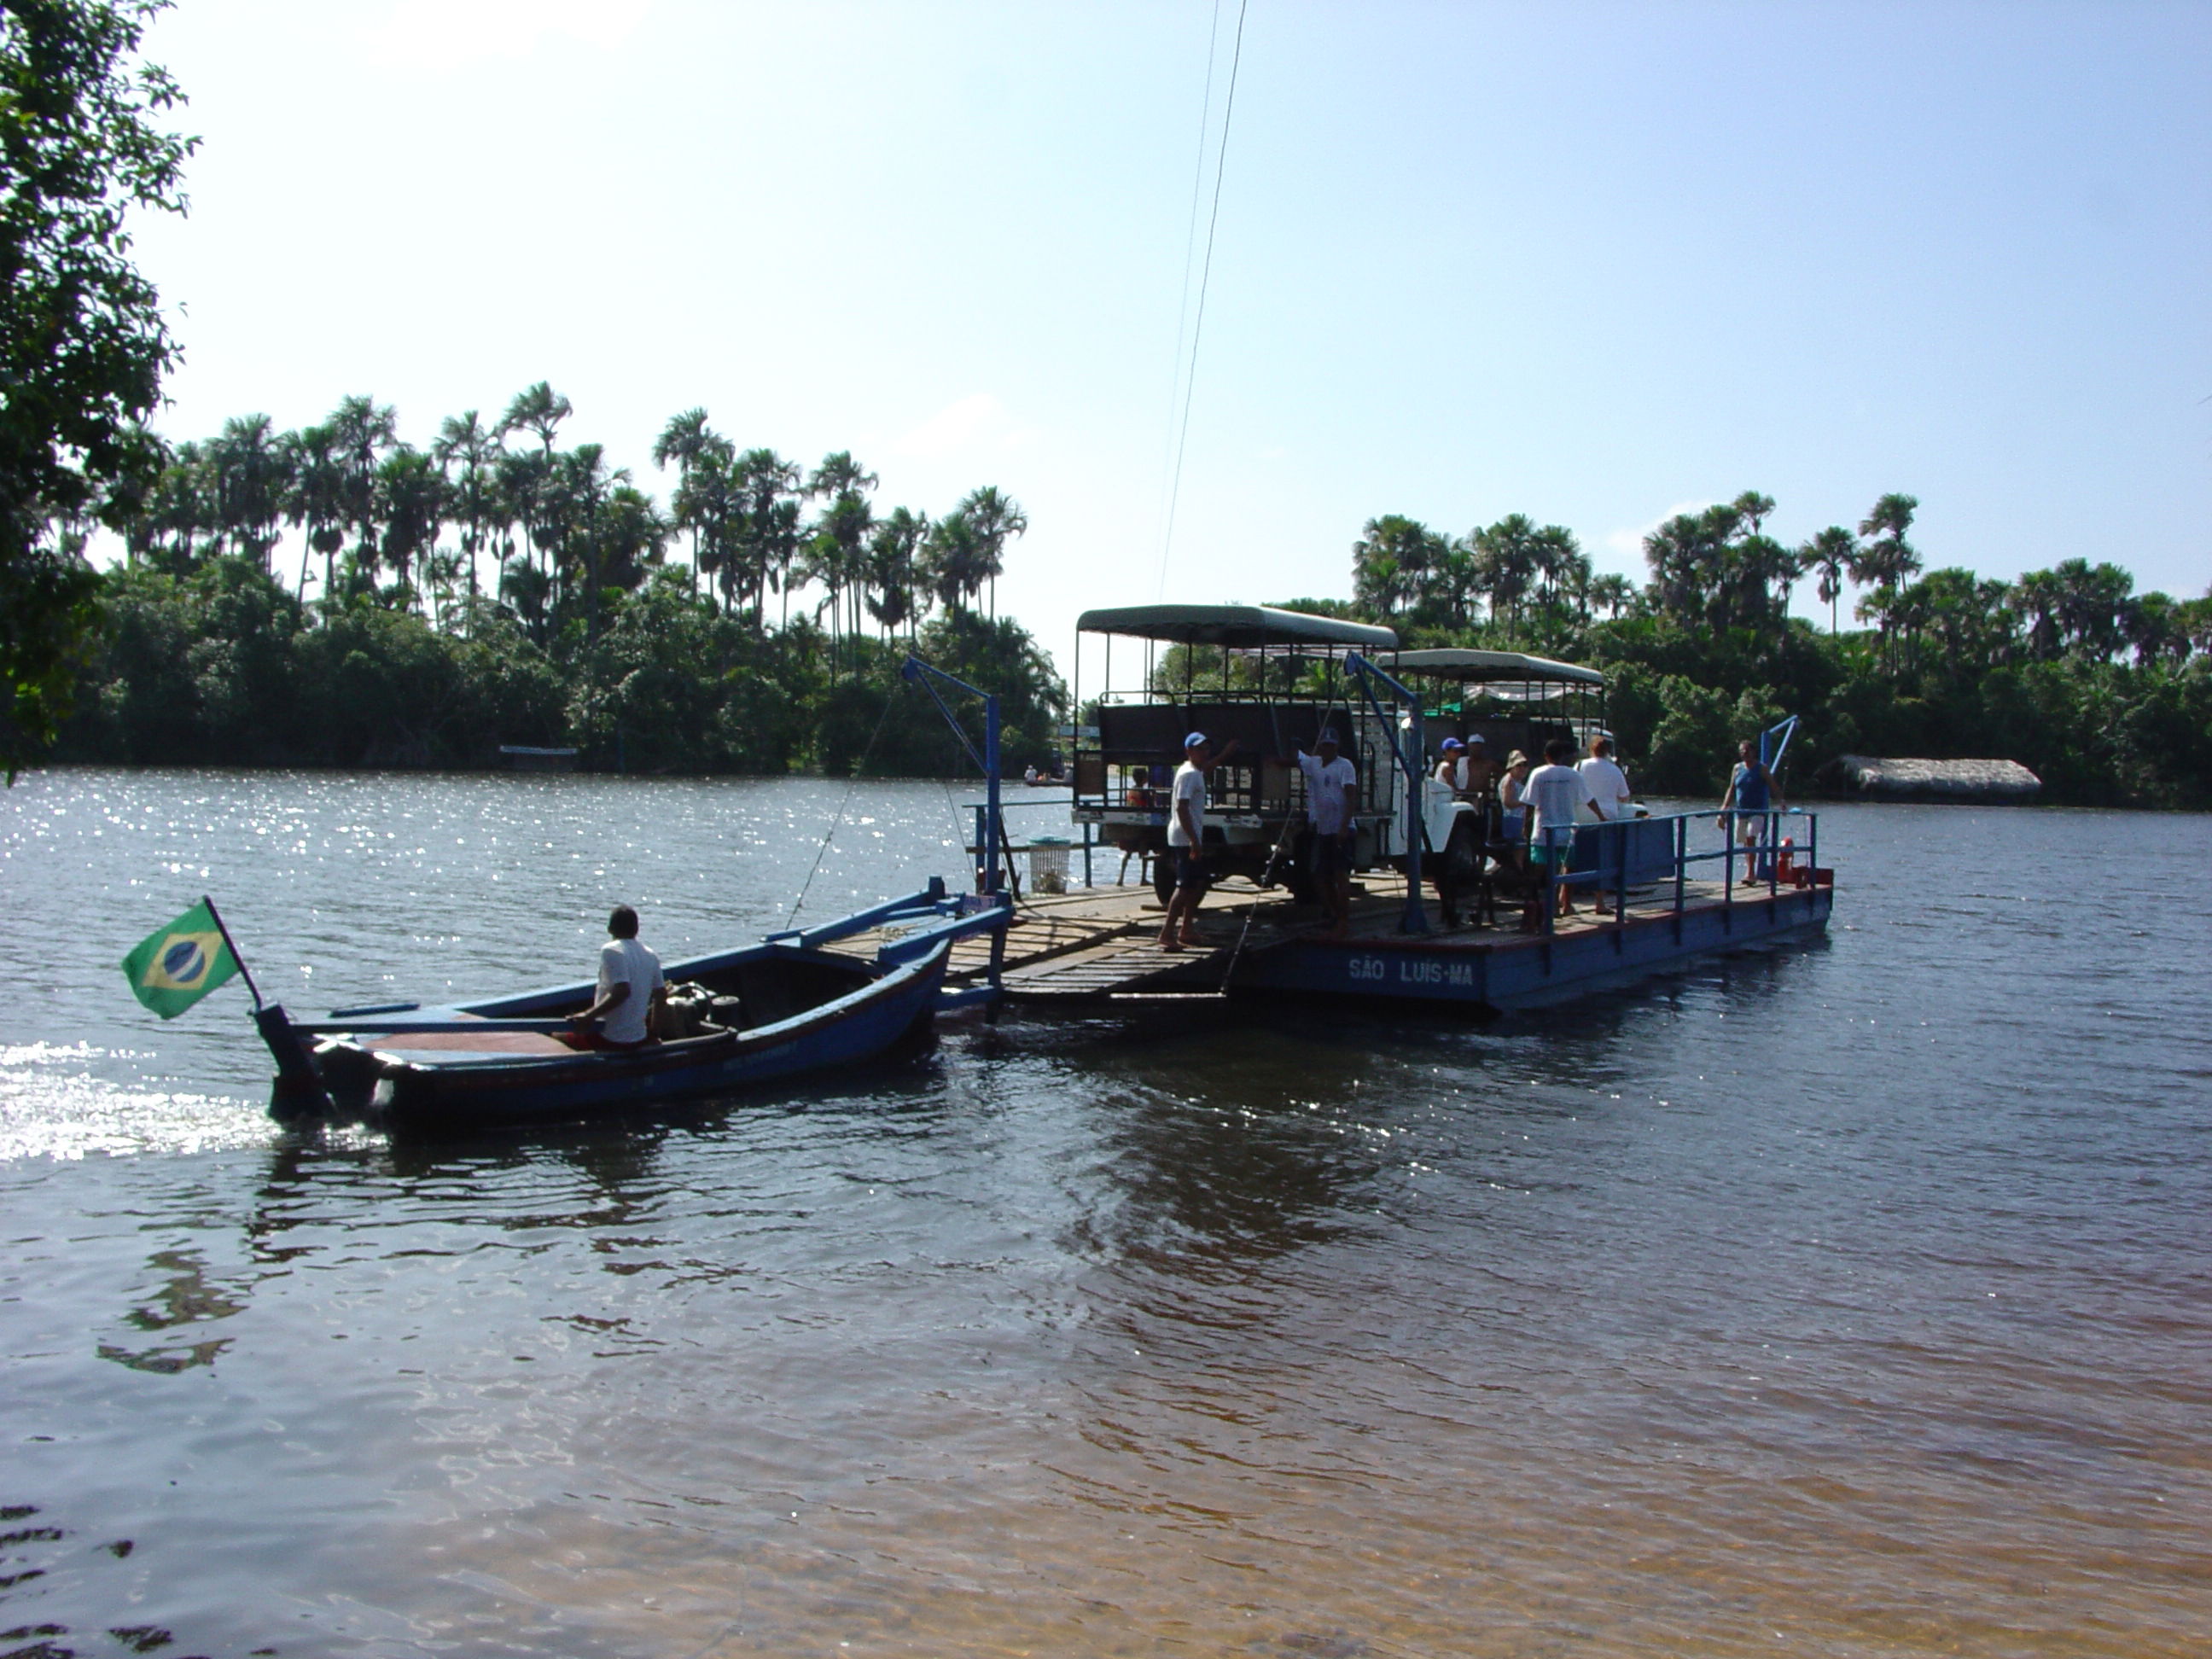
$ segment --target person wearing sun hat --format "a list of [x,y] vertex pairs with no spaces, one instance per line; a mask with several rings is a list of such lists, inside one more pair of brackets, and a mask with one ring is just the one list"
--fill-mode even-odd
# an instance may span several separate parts
[[1500,779],[1498,793],[1501,812],[1499,838],[1511,848],[1516,862],[1520,862],[1525,837],[1525,805],[1520,792],[1529,775],[1532,763],[1524,752],[1516,748],[1507,757],[1504,773]]
[[1204,818],[1208,802],[1206,778],[1213,768],[1227,760],[1239,746],[1234,738],[1216,756],[1205,732],[1194,730],[1185,738],[1185,759],[1175,775],[1170,793],[1167,839],[1175,869],[1175,884],[1159,939],[1162,949],[1173,951],[1202,942],[1195,929],[1194,917],[1208,882],[1204,867]]

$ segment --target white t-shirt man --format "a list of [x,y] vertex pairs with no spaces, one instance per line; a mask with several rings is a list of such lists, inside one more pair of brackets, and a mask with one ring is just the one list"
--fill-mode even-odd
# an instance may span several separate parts
[[657,954],[634,938],[610,939],[601,949],[597,991],[602,1000],[617,982],[629,984],[629,996],[603,1017],[602,1034],[608,1042],[628,1045],[643,1042],[648,1033],[647,1023],[653,993],[665,983]]
[[1578,770],[1563,763],[1548,763],[1534,770],[1522,787],[1522,800],[1533,812],[1532,839],[1543,845],[1547,830],[1572,830],[1578,807],[1593,800],[1589,784]]
[[1601,818],[1611,820],[1629,817],[1633,799],[1623,769],[1608,758],[1595,756],[1582,760],[1577,769],[1589,785],[1596,811]]
[[1305,778],[1307,812],[1310,823],[1317,836],[1339,836],[1349,827],[1356,772],[1351,762],[1340,754],[1329,760],[1300,751],[1296,759]]
[[1185,826],[1183,805],[1188,803],[1190,821],[1202,827],[1208,800],[1205,774],[1187,758],[1179,767],[1173,779],[1167,837],[1170,847],[1194,847],[1192,837]]

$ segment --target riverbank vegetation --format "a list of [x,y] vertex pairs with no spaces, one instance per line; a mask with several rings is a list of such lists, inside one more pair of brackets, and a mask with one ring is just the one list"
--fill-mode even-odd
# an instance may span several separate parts
[[501,745],[576,746],[586,766],[637,771],[772,772],[802,766],[938,775],[962,770],[955,741],[919,693],[901,690],[896,670],[909,649],[1002,696],[1007,757],[1017,765],[1048,758],[1066,697],[1048,658],[1016,623],[995,616],[995,579],[1028,521],[1018,502],[987,485],[940,515],[875,504],[876,477],[842,451],[810,469],[766,447],[740,448],[692,409],[671,419],[651,452],[673,485],[666,511],[594,442],[559,447],[571,404],[543,381],[521,392],[495,422],[465,411],[422,450],[399,441],[395,410],[367,397],[345,398],[325,422],[289,433],[249,415],[205,441],[144,441],[154,462],[104,514],[126,556],[99,581],[100,640],[84,660],[58,757],[146,763],[472,766],[496,763]]
[[[2045,779],[2045,799],[2080,804],[2212,807],[2212,597],[2177,600],[2160,592],[2137,593],[2125,568],[2076,557],[2007,583],[1957,568],[1929,568],[1910,537],[1918,501],[1901,493],[1883,495],[1855,529],[1832,526],[1792,546],[1766,532],[1775,501],[1752,492],[1668,520],[1644,538],[1648,583],[1596,574],[1571,532],[1514,514],[1458,538],[1395,514],[1370,520],[1352,550],[1352,602],[1294,601],[1393,625],[1409,645],[1473,644],[1587,662],[1609,673],[1611,720],[1641,787],[1660,793],[1717,791],[1739,740],[1792,713],[1804,719],[1790,770],[1801,784],[1826,759],[1844,753],[2017,759]],[[1826,629],[1789,613],[1796,587],[1808,580],[1829,620]],[[1841,600],[1855,588],[1856,629],[1842,627]]]

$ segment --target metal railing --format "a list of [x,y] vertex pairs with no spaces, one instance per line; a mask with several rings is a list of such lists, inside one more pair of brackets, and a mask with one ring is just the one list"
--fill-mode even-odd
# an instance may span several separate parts
[[[1721,901],[1732,904],[1742,891],[1773,898],[1798,885],[1795,866],[1818,872],[1818,815],[1790,809],[1708,809],[1540,830],[1531,846],[1541,845],[1548,854],[1544,887],[1543,932],[1554,934],[1563,892],[1587,884],[1602,915],[1608,908],[1614,926],[1626,925],[1633,906],[1643,914],[1680,915],[1688,902],[1691,866],[1721,861]],[[1691,825],[1713,820],[1721,831],[1722,843],[1716,850],[1692,851]],[[1784,830],[1801,824],[1805,834],[1802,847],[1792,835],[1785,849]],[[1745,840],[1740,829],[1747,820],[1759,825],[1756,839]],[[1746,861],[1753,878],[1737,881],[1737,860]]]

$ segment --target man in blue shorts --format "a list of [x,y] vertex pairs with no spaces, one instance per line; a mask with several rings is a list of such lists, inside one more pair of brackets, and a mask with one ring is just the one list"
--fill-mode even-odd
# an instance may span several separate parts
[[1213,768],[1225,762],[1239,746],[1234,739],[1216,757],[1205,733],[1193,731],[1185,739],[1185,759],[1175,775],[1171,788],[1167,838],[1175,872],[1175,885],[1159,940],[1162,949],[1172,951],[1202,942],[1194,927],[1194,915],[1208,884],[1204,866],[1204,818],[1208,802],[1206,779]]
[[[1575,749],[1571,740],[1561,737],[1548,743],[1544,751],[1547,763],[1532,773],[1520,792],[1527,808],[1530,860],[1539,870],[1553,876],[1567,874],[1572,866],[1577,814],[1582,805],[1594,802],[1589,782],[1571,764]],[[1563,884],[1556,889],[1559,916],[1573,915],[1572,889]]]
[[1758,854],[1768,824],[1768,813],[1787,811],[1778,784],[1753,743],[1747,739],[1739,745],[1739,759],[1720,805],[1724,816],[1720,822],[1743,847],[1746,860],[1744,880],[1748,884],[1759,881]]

